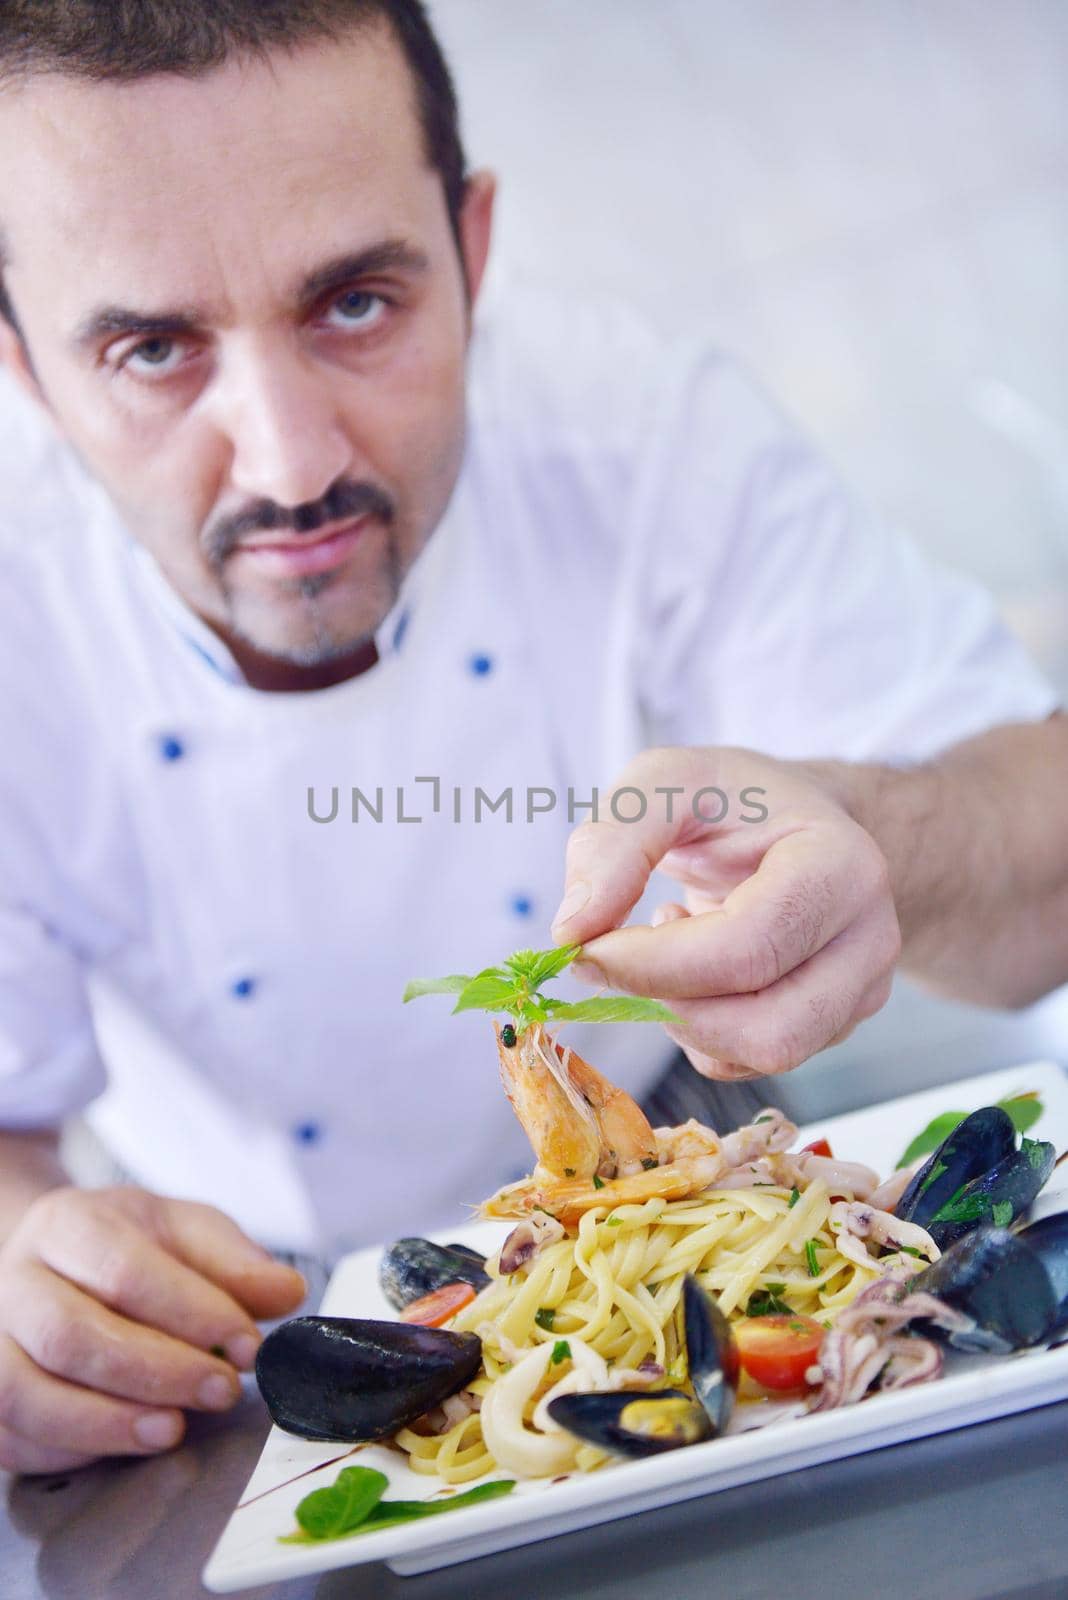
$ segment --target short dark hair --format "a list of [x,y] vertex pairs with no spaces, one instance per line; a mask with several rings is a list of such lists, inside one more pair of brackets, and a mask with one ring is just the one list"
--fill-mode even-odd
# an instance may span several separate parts
[[[459,248],[459,221],[467,174],[455,88],[448,64],[421,0],[2,0],[0,7],[0,82],[49,71],[96,81],[127,82],[157,74],[200,75],[237,55],[263,55],[273,49],[291,49],[313,39],[340,39],[357,27],[383,22],[390,27],[411,71],[426,158],[442,179],[449,218]],[[14,312],[4,286],[0,252],[0,314],[17,328]]]

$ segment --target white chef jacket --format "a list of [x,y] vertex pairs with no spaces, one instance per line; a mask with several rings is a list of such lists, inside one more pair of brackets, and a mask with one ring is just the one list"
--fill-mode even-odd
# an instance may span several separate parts
[[[216,1202],[270,1243],[327,1250],[447,1224],[531,1163],[530,1150],[499,1087],[489,1019],[450,1015],[447,999],[399,1000],[408,978],[479,969],[519,946],[544,944],[561,887],[571,789],[580,802],[650,743],[738,743],[786,757],[917,759],[997,721],[1045,717],[1057,701],[974,584],[930,566],[911,544],[885,532],[846,494],[804,439],[730,361],[698,340],[662,343],[625,310],[516,290],[480,319],[471,351],[468,449],[451,505],[378,634],[380,662],[358,678],[314,693],[272,694],[249,689],[226,648],[184,605],[62,443],[9,391],[2,406],[5,473],[0,509],[0,1126],[37,1127],[86,1107],[120,1162],[147,1185]],[[573,1029],[573,1045],[635,1091],[649,1086],[673,1050],[659,1028]],[[516,809],[473,817],[475,787],[494,799],[510,788]],[[556,808],[526,821],[527,788],[555,792]]]

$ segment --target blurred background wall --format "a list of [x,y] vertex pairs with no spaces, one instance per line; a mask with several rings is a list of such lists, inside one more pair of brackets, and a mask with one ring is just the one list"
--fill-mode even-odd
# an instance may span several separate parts
[[[934,555],[981,577],[1052,677],[1068,692],[1068,4],[1063,0],[432,0],[431,9],[457,72],[471,160],[495,167],[501,179],[497,273],[627,297],[668,333],[701,327],[748,361],[875,507],[917,536]],[[939,1003],[902,986],[887,1012],[790,1081],[798,1114],[814,1116],[945,1078],[1044,1054],[1068,1061],[1068,993],[1011,1019]]]

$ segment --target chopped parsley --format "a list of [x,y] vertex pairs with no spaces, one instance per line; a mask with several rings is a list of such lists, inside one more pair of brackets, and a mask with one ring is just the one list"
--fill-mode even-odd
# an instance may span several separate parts
[[659,1165],[659,1159],[652,1157],[647,1158],[643,1158],[641,1165],[645,1171],[656,1169]]
[[555,1308],[551,1308],[541,1307],[536,1313],[534,1319],[536,1325],[545,1331],[553,1331],[555,1315]]
[[805,1253],[809,1275],[813,1277],[818,1277],[821,1270],[816,1255],[816,1241],[810,1238],[805,1245]]
[[565,1340],[559,1340],[554,1344],[550,1361],[550,1365],[556,1365],[562,1363],[563,1361],[571,1359],[571,1351],[569,1343]]
[[758,1317],[770,1315],[794,1315],[794,1309],[781,1297],[786,1285],[780,1284],[767,1284],[764,1289],[755,1291],[750,1295],[745,1312],[746,1317]]
[[977,1221],[990,1212],[992,1205],[989,1196],[980,1193],[966,1194],[963,1185],[948,1201],[944,1203],[931,1219],[931,1223],[967,1223]]
[[1034,1140],[1024,1136],[1021,1141],[1021,1153],[1026,1155],[1031,1166],[1035,1170],[1041,1169],[1045,1161],[1046,1151],[1050,1148],[1044,1141]]
[[605,1186],[603,1180],[596,1174],[594,1174],[592,1182],[595,1189],[600,1190]]
[[575,1168],[565,1167],[564,1171],[564,1175],[569,1178],[573,1178],[575,1175]]
[[605,1219],[605,1226],[617,1227],[621,1225],[623,1219],[617,1216],[610,1216]]
[[905,1245],[901,1245],[897,1247],[900,1253],[905,1253],[917,1258],[922,1258],[922,1251],[916,1247]]
[[796,1186],[791,1189],[788,1205],[788,1209],[792,1209],[799,1201],[801,1197],[800,1192]]
[[1014,1208],[1011,1201],[995,1202],[992,1208],[992,1217],[995,1227],[1007,1227],[1013,1219],[1014,1213]]
[[941,1161],[937,1161],[922,1182],[919,1189],[919,1194],[922,1195],[936,1180],[940,1176],[947,1170],[947,1164]]

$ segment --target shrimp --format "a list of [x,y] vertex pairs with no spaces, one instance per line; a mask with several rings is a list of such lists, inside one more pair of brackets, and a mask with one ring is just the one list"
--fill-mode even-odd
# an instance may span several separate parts
[[657,1142],[649,1123],[635,1101],[574,1052],[557,1044],[537,1023],[520,1033],[495,1025],[501,1076],[505,1092],[539,1159],[536,1175],[558,1180],[579,1179],[589,1183],[595,1175],[608,1178],[638,1173],[659,1163]]
[[690,1198],[713,1186],[726,1170],[726,1163],[716,1155],[682,1157],[662,1166],[601,1181],[599,1177],[555,1179],[550,1175],[535,1175],[506,1186],[482,1205],[480,1215],[487,1218],[523,1217],[538,1211],[547,1211],[566,1227],[575,1227],[585,1212],[595,1207],[611,1208],[626,1203],[642,1203],[650,1199],[680,1200]]

